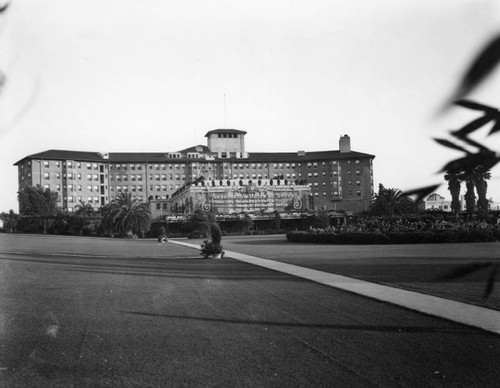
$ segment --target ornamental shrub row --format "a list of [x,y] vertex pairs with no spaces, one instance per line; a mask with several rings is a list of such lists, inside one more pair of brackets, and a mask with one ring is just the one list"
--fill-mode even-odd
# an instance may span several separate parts
[[350,244],[354,245],[371,244],[413,244],[436,243],[459,243],[482,242],[491,242],[500,240],[500,233],[487,230],[480,231],[476,230],[475,231],[447,232],[395,232],[383,234],[379,233],[357,232],[351,232],[338,234],[326,233],[311,233],[303,231],[295,231],[287,233],[287,238],[288,242],[305,243],[332,244]]

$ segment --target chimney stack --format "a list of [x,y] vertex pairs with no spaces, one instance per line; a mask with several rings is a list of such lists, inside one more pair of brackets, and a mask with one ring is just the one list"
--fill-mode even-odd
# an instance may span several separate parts
[[339,149],[341,153],[346,153],[351,152],[350,137],[346,134],[342,136],[341,135],[339,142]]

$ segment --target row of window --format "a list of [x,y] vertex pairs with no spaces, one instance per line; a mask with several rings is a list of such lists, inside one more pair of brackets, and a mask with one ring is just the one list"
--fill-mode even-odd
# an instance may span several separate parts
[[[144,189],[143,186],[137,185],[125,186],[118,185],[114,186],[110,186],[110,191],[113,192],[113,191],[120,192],[129,192],[127,191],[136,192],[143,192]],[[150,191],[162,191],[164,192],[178,190],[181,186],[177,184],[178,185],[150,185],[149,188]]]
[[218,136],[218,138],[237,138],[238,136],[238,134],[232,133],[219,133]]
[[[64,197],[64,202],[71,203],[80,203],[83,201],[83,197],[79,196],[67,196],[69,197]],[[90,196],[86,197],[86,203],[91,204],[99,204],[100,202],[100,197],[96,196],[92,197],[93,196]],[[59,196],[58,200],[60,203],[61,199]]]
[[[43,163],[43,167],[45,168],[49,168],[52,166],[50,165],[60,168],[62,163],[62,166],[70,168],[82,168],[82,163],[80,162],[76,162],[70,161],[66,162],[56,161],[49,161],[45,160],[43,161],[39,161],[35,160],[36,163]],[[97,163],[86,163],[86,168],[89,170],[98,170],[99,168],[99,164]],[[32,161],[28,161],[28,166],[30,166]],[[20,168],[24,168],[23,164]]]
[[[268,163],[236,163],[232,164],[224,163],[222,168],[245,169],[257,169],[268,168]],[[174,169],[183,169],[187,166],[184,164],[148,164],[149,169],[161,170]],[[142,164],[111,164],[109,169],[122,170],[142,170]],[[303,163],[273,163],[272,166],[274,169],[295,168],[301,168]],[[338,161],[332,161],[328,162],[322,161],[324,162],[311,162],[307,163],[307,168],[315,168],[319,165],[324,166],[328,164],[337,165]],[[202,169],[207,168],[217,168],[217,163],[213,164],[210,163],[204,164],[192,163],[190,166],[195,169],[198,168]],[[359,165],[360,161],[359,160],[355,160],[356,165]]]
[[[69,173],[67,174],[62,174],[63,177],[67,179],[74,180],[81,180],[82,178],[82,174],[78,173]],[[57,179],[61,179],[61,173],[53,173],[45,172],[44,171],[43,176],[45,180],[50,180],[52,176],[53,177]],[[99,175],[97,174],[87,174],[86,176],[86,180],[89,181],[99,181]]]
[[[54,189],[57,191],[61,191],[62,186],[63,187],[64,191],[83,191],[83,186],[81,185],[77,185],[69,184],[67,185],[61,186],[60,184],[56,184],[52,189]],[[86,190],[90,192],[102,192],[108,189],[106,186],[90,185],[86,185]],[[45,190],[50,189],[51,190],[51,186],[47,184],[43,186]]]

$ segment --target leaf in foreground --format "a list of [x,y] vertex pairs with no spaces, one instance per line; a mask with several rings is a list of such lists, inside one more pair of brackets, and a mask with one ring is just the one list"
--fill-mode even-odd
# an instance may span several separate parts
[[455,99],[459,99],[466,95],[476,88],[492,71],[500,61],[500,35],[496,35],[478,54],[465,73],[455,95]]
[[441,280],[452,280],[460,278],[468,275],[478,271],[478,270],[492,266],[492,262],[482,262],[480,263],[473,263],[462,266],[455,268],[448,273],[443,275],[438,278]]

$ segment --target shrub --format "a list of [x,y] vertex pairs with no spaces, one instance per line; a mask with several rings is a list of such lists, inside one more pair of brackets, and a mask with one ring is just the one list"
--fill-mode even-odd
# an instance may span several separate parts
[[206,258],[208,258],[214,255],[222,254],[223,255],[224,254],[223,247],[219,244],[221,243],[216,243],[212,241],[205,240],[203,244],[201,246],[201,255],[202,255]]
[[220,245],[222,237],[222,233],[220,228],[218,224],[216,223],[212,223],[210,228],[211,238],[213,243],[218,244]]

